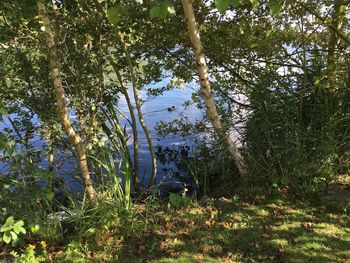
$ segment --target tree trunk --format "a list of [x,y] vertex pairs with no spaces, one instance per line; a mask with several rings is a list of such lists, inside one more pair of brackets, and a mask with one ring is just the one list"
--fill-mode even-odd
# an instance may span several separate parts
[[[122,87],[124,96],[125,96],[130,114],[132,119],[133,140],[134,154],[134,165],[133,180],[137,191],[140,192],[139,173],[138,147],[138,138],[137,125],[135,116],[130,98],[127,89],[123,87],[123,81],[116,64],[110,58],[110,62],[117,76],[119,82]],[[147,139],[150,146],[150,150],[152,158],[152,165],[153,169],[152,178],[155,177],[153,174],[156,174],[156,161],[152,143],[150,139],[149,133],[145,123],[144,123],[140,104],[138,100],[138,95],[136,87],[136,81],[134,81],[134,74],[132,62],[130,58],[128,50],[126,45],[119,31],[115,30],[118,39],[124,50],[128,65],[132,82],[133,89],[134,93],[134,97],[136,102],[136,106],[138,113],[139,120],[144,131]],[[97,9],[108,22],[107,14],[101,5],[97,0],[93,0]]]
[[225,139],[229,152],[233,158],[242,178],[247,176],[247,169],[243,158],[238,148],[235,143],[230,137],[228,133],[224,131],[221,122],[211,90],[211,87],[209,79],[208,71],[205,59],[205,54],[204,49],[201,42],[200,35],[198,28],[197,28],[195,16],[193,10],[192,0],[181,0],[187,22],[191,41],[195,52],[197,68],[200,80],[200,84],[202,96],[205,102],[206,110],[212,125],[214,129],[219,135]]
[[128,50],[128,47],[123,38],[123,37],[119,31],[117,34],[119,40],[123,47],[128,66],[134,95],[134,98],[138,114],[139,121],[144,132],[148,143],[149,149],[151,155],[152,167],[152,172],[151,177],[147,186],[148,188],[152,186],[155,180],[157,171],[156,158],[155,152],[153,146],[149,131],[143,117],[140,100],[138,96],[138,92],[135,74],[132,61]]
[[51,27],[49,17],[48,17],[45,5],[43,1],[39,0],[38,5],[39,14],[42,20],[46,35],[46,39],[48,51],[48,57],[49,65],[51,72],[58,110],[59,115],[64,129],[67,134],[69,139],[75,147],[78,160],[84,183],[85,189],[91,204],[94,205],[95,201],[95,191],[92,184],[88,167],[86,156],[86,151],[85,146],[80,137],[73,128],[69,118],[68,111],[65,100],[66,100],[61,77],[60,69],[59,65],[58,54],[55,42],[54,34]]
[[340,43],[341,39],[339,35],[334,29],[335,29],[341,33],[345,18],[346,6],[343,0],[335,0],[333,9],[332,20],[331,22],[332,24],[330,31],[330,36],[328,44],[327,67],[327,71],[328,87],[332,93],[334,92],[336,87],[337,69],[338,52],[337,50]]
[[131,118],[132,127],[133,135],[133,144],[134,154],[133,153],[134,160],[134,168],[132,174],[133,182],[138,193],[140,192],[139,175],[139,169],[138,148],[139,144],[138,139],[138,135],[136,117],[134,111],[128,91],[126,87],[124,86],[122,78],[118,68],[116,64],[111,60],[110,61],[110,62],[116,74],[124,96],[126,100],[129,111]]

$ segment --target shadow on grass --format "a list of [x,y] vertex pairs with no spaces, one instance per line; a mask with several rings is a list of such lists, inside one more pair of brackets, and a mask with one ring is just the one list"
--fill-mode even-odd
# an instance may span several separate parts
[[239,205],[231,204],[226,207],[192,207],[176,211],[170,210],[158,214],[155,220],[153,229],[143,234],[135,233],[126,239],[123,246],[117,253],[120,262],[347,262],[350,258],[350,230],[346,224],[349,218],[345,215],[325,214],[319,213],[311,208],[282,203],[263,205]]

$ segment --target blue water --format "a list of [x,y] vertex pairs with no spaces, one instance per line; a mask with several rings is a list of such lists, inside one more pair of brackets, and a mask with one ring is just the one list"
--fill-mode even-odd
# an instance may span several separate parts
[[[163,149],[167,147],[177,147],[186,145],[190,146],[194,144],[194,137],[190,136],[184,137],[176,135],[169,135],[164,138],[160,138],[156,133],[155,128],[159,121],[170,122],[177,119],[183,118],[187,118],[189,122],[193,123],[197,120],[201,120],[203,115],[201,111],[197,108],[196,104],[192,104],[188,107],[183,106],[184,102],[190,100],[193,92],[193,90],[189,88],[185,89],[175,89],[164,93],[163,95],[147,100],[144,104],[142,109],[145,121],[150,132],[151,138],[154,146],[162,146]],[[140,124],[138,122],[139,146],[140,177],[147,181],[151,172],[151,158],[148,147],[147,140]],[[164,177],[169,169],[174,171],[175,167],[171,164],[162,164],[158,161],[158,172],[157,181]],[[125,113],[129,117],[128,109],[124,99],[120,101],[119,109]],[[147,96],[141,92],[140,95],[141,99],[145,99]],[[128,126],[127,132],[131,134],[131,128]],[[169,107],[174,107],[174,110],[168,111]],[[132,145],[132,140],[130,140],[128,145]],[[126,121],[121,123],[125,125]],[[132,97],[132,92],[129,93]]]
[[[202,111],[197,108],[196,104],[193,103],[186,107],[182,104],[187,101],[191,101],[191,97],[194,91],[189,84],[187,88],[181,89],[175,89],[165,92],[161,95],[156,97],[147,97],[146,93],[147,89],[141,90],[139,95],[142,100],[145,100],[142,109],[145,121],[150,132],[154,147],[162,146],[162,148],[186,145],[192,146],[194,142],[194,137],[186,137],[171,135],[161,138],[156,134],[155,128],[159,121],[169,122],[181,118],[186,118],[193,123],[197,120],[201,120],[203,115]],[[57,168],[57,174],[63,177],[67,184],[74,189],[81,189],[81,181],[73,176],[78,166],[73,158],[69,158],[64,154],[56,154],[55,159],[56,164],[61,163]],[[144,184],[146,185],[151,173],[151,159],[146,138],[140,125],[138,122],[139,144],[139,163],[140,167],[139,174]],[[163,177],[169,176],[178,169],[172,163],[162,164],[158,161],[157,182],[161,181]],[[45,145],[45,141],[35,134],[30,141],[31,148],[42,149]],[[125,99],[121,97],[118,107],[120,111],[124,113],[129,118],[130,116]],[[0,125],[0,133],[5,127],[13,128],[5,116]],[[130,124],[121,116],[119,116],[122,125],[126,125],[128,134],[132,134]],[[0,173],[7,174],[9,165],[0,162]],[[152,88],[167,84],[168,80],[164,79],[161,83],[151,85],[147,88]],[[31,121],[36,127],[40,126],[38,119],[35,115]],[[40,164],[41,167],[48,168],[48,163],[45,157]],[[132,151],[132,137],[127,143]],[[133,102],[133,96],[131,88],[128,89]],[[17,117],[13,114],[9,116],[14,119]],[[169,106],[173,108],[173,111],[168,111]],[[74,115],[72,114],[71,119],[74,120]]]

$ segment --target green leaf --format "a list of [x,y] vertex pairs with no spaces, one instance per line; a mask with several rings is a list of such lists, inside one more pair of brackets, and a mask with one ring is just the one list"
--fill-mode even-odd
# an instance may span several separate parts
[[5,232],[13,229],[13,226],[5,226],[5,225],[1,227],[0,232]]
[[26,230],[21,226],[17,226],[15,225],[13,229],[13,230],[16,234],[20,234],[21,233],[26,234]]
[[13,233],[14,232],[18,234],[21,232],[22,231],[20,231],[22,227],[20,226],[14,225],[13,229]]
[[274,16],[279,15],[282,9],[282,5],[278,2],[272,2],[272,4],[271,2],[269,6],[270,12],[270,14]]
[[160,8],[159,6],[156,6],[152,7],[150,11],[150,15],[151,19],[156,18],[158,18],[160,14]]
[[3,241],[7,244],[9,244],[11,241],[11,236],[10,231],[6,231],[3,236]]
[[4,225],[2,226],[4,227],[13,226],[14,224],[14,218],[15,217],[11,216],[7,218]]
[[214,2],[216,7],[219,11],[220,12],[222,13],[223,12],[229,7],[229,0],[215,0],[215,2]]
[[179,208],[181,205],[181,197],[176,194],[172,193],[169,196],[169,201],[171,205],[177,208]]
[[228,3],[229,1],[229,5],[235,8],[238,8],[240,5],[240,0],[229,0]]
[[188,207],[190,205],[191,201],[192,200],[186,197],[184,197],[183,199],[182,197],[182,202],[183,200],[182,205],[184,207]]
[[20,229],[20,233],[25,234],[26,234],[26,232],[25,228],[21,227],[20,227],[19,231]]
[[22,220],[17,221],[14,225],[15,226],[19,226],[20,227],[24,225],[24,221]]
[[16,240],[18,237],[18,236],[15,232],[11,231],[10,232],[12,239],[12,240]]
[[160,11],[159,16],[160,19],[165,19],[167,17],[168,13],[168,4],[167,2],[163,2],[160,7]]
[[37,223],[36,225],[31,226],[30,229],[33,234],[37,233],[38,231],[39,233],[40,227]]
[[114,25],[118,24],[120,20],[121,16],[121,9],[117,7],[113,7],[109,8],[107,12],[108,16],[108,19],[111,24]]
[[46,199],[50,202],[53,200],[54,196],[54,192],[53,192],[49,190],[48,190],[45,195]]

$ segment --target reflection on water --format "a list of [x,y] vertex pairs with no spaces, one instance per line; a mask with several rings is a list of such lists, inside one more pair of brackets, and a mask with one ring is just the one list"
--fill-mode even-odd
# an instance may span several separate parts
[[[142,107],[144,118],[150,132],[154,146],[170,147],[174,146],[189,145],[193,144],[194,138],[170,135],[164,138],[159,138],[155,131],[155,127],[159,121],[169,122],[186,116],[191,123],[202,119],[202,112],[193,104],[184,108],[183,103],[190,100],[193,92],[191,88],[175,89],[168,91],[157,97],[147,98],[145,91],[140,91],[140,98],[145,101]],[[139,174],[144,184],[146,184],[151,173],[151,159],[146,138],[139,123],[138,122],[139,144],[139,153],[140,169]],[[74,172],[74,168],[76,164],[73,159],[67,159],[65,154],[60,155],[58,154],[55,158],[59,174],[63,176],[68,184],[77,189],[81,183],[71,176]],[[169,169],[171,170],[175,169],[174,165],[169,163],[161,164],[158,160],[158,165],[157,182],[168,173]],[[32,148],[42,149],[44,145],[43,141],[39,136],[35,136],[30,141]],[[119,102],[118,108],[128,117],[130,116],[128,110],[127,105],[123,96]],[[0,131],[7,127],[12,128],[11,124],[5,117],[2,123],[0,123]],[[131,128],[129,124],[124,118],[120,116],[121,125],[126,125],[128,134],[132,134]],[[5,164],[0,164],[0,172],[5,173],[8,168]],[[35,116],[31,121],[38,127],[38,120]],[[43,160],[40,165],[47,168],[47,161]],[[127,143],[132,151],[132,137]],[[166,79],[161,83],[157,84],[157,86],[166,84]],[[15,118],[17,116],[11,115],[11,118]],[[129,94],[133,99],[133,93]],[[64,150],[62,146],[62,151]]]
[[[185,89],[175,89],[164,93],[163,95],[146,100],[142,108],[144,114],[144,118],[150,133],[154,146],[170,147],[174,146],[177,147],[183,145],[192,145],[194,140],[192,136],[185,137],[173,135],[166,136],[165,138],[159,138],[156,133],[155,127],[159,121],[171,122],[171,121],[185,117],[192,123],[202,118],[202,112],[193,104],[186,108],[182,105],[186,101],[191,100],[193,90],[189,88]],[[140,124],[138,123],[139,144],[140,176],[143,180],[145,184],[151,173],[151,158],[148,147],[147,140]],[[170,170],[176,169],[172,163],[161,164],[158,160],[157,164],[158,168],[157,182]],[[129,118],[128,110],[126,102],[122,99],[119,105],[120,110],[126,114]],[[140,94],[141,99],[145,99],[146,97],[144,93]],[[127,130],[131,135],[131,127],[129,126]],[[127,124],[125,120],[121,123],[124,125]],[[132,145],[132,140],[130,140],[128,145]]]

